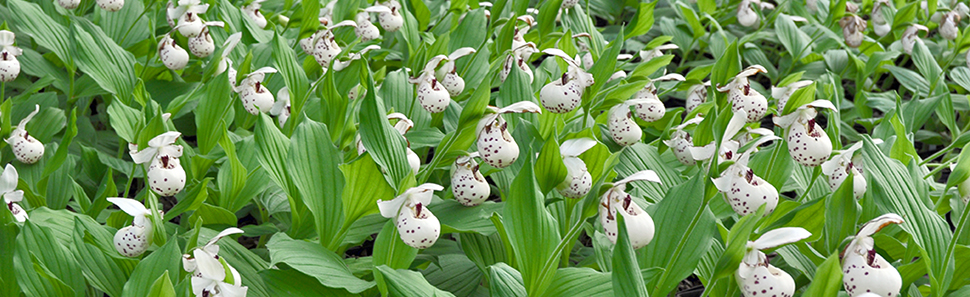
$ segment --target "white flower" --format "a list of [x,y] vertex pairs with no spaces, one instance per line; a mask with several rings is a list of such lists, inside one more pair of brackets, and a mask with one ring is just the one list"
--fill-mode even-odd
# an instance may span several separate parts
[[219,239],[232,234],[239,234],[245,232],[239,228],[231,227],[221,232],[203,247],[194,249],[192,255],[184,254],[182,258],[183,268],[192,275],[191,282],[193,294],[200,297],[206,296],[211,297],[219,296],[228,297],[242,297],[247,295],[248,287],[242,285],[242,279],[237,270],[217,255],[221,247],[215,244]]
[[146,181],[151,189],[158,194],[164,196],[173,196],[178,193],[184,188],[186,176],[184,170],[180,164],[179,158],[182,156],[182,146],[174,144],[181,134],[176,131],[170,131],[161,134],[155,137],[148,142],[148,147],[139,151],[136,145],[129,143],[130,154],[133,161],[137,164],[144,164],[147,168],[147,174]]
[[751,0],[742,0],[738,7],[737,16],[738,23],[746,27],[750,27],[754,26],[758,24],[759,18],[758,13],[754,10],[758,2]]
[[209,32],[208,26],[213,26],[224,27],[224,22],[205,22],[201,31],[198,35],[192,37],[188,37],[188,47],[192,54],[201,58],[207,57],[213,53],[215,49],[215,44]]
[[953,40],[957,38],[960,32],[958,25],[962,17],[957,11],[950,11],[943,14],[941,24],[940,22],[939,31],[940,35],[949,40]]
[[866,28],[866,21],[857,15],[849,15],[842,18],[839,23],[842,28],[845,44],[850,47],[856,48],[860,46],[865,36],[864,32]]
[[679,46],[672,44],[664,44],[651,49],[644,49],[638,52],[641,59],[641,63],[645,63],[653,59],[664,55],[663,50],[679,49]]
[[167,9],[167,15],[172,19],[177,21],[177,25],[175,28],[181,34],[186,37],[193,37],[201,34],[202,30],[206,25],[199,15],[205,13],[209,9],[209,4],[201,4],[200,0],[178,0],[178,6]]
[[766,256],[761,250],[768,249],[796,242],[810,237],[811,233],[801,227],[785,227],[766,232],[757,241],[748,241],[745,255],[736,272],[736,280],[744,297],[765,296],[793,296],[796,287],[793,278],[786,272],[770,264]]
[[401,8],[401,4],[396,0],[391,0],[381,3],[377,3],[377,5],[381,5],[386,7],[390,10],[378,13],[378,19],[380,24],[386,32],[394,32],[400,29],[403,25],[403,17],[400,13]]
[[747,165],[748,160],[751,154],[761,144],[766,142],[780,139],[768,130],[766,135],[757,139],[754,144],[743,145],[750,146],[746,151],[739,151],[742,147],[741,142],[731,139],[744,127],[744,120],[747,116],[744,111],[740,110],[733,115],[723,136],[718,155],[718,160],[714,164],[730,161],[735,161],[720,176],[712,179],[715,186],[724,196],[728,203],[737,214],[743,216],[754,212],[764,203],[766,214],[771,213],[778,204],[779,195],[777,190],[774,186],[755,174]]
[[776,100],[776,104],[779,111],[784,110],[788,100],[796,91],[804,87],[811,85],[814,81],[806,80],[794,82],[785,86],[781,86],[777,87],[773,86],[771,89],[771,96]]
[[216,70],[215,75],[219,75],[223,72],[228,70],[228,78],[231,86],[235,87],[236,83],[236,78],[237,73],[236,69],[232,65],[232,60],[228,58],[228,57],[232,51],[239,42],[241,38],[242,33],[240,31],[229,36],[226,40],[223,45],[223,50],[221,55],[221,59],[219,60],[219,64]]
[[267,25],[267,21],[265,17],[259,10],[261,7],[261,2],[264,2],[266,0],[255,0],[248,5],[243,6],[241,9],[244,15],[252,20],[259,28],[263,28]]
[[106,11],[110,12],[114,12],[120,10],[124,5],[124,0],[97,0],[96,3],[100,8]]
[[928,28],[922,25],[917,24],[913,24],[904,31],[901,41],[902,46],[904,51],[908,54],[912,54],[912,50],[917,40],[921,41],[918,32],[921,31],[928,32]]
[[35,110],[26,117],[21,120],[11,133],[9,137],[5,141],[12,146],[12,150],[16,158],[21,162],[27,164],[31,164],[35,163],[44,155],[45,149],[44,144],[29,134],[26,130],[26,126],[29,122],[39,111],[39,105],[35,105]]
[[500,109],[489,105],[489,109],[494,113],[484,115],[478,124],[476,129],[477,137],[477,149],[486,163],[496,168],[504,168],[512,164],[517,160],[519,153],[519,148],[515,140],[507,129],[507,123],[501,115],[505,113],[522,113],[526,112],[537,113],[541,113],[540,107],[534,103],[529,101],[521,101]]
[[578,5],[579,0],[563,0],[561,4],[561,9],[569,9],[573,8],[577,3]]
[[882,9],[886,7],[891,7],[891,2],[888,0],[875,0],[870,14],[870,18],[875,33],[881,37],[886,35],[891,31],[891,26],[888,21],[883,14]]
[[439,113],[444,111],[451,102],[450,94],[435,76],[436,69],[441,61],[448,59],[446,55],[439,55],[434,57],[428,62],[419,76],[415,78],[410,78],[409,82],[417,85],[417,98],[422,107],[429,112],[434,113]]
[[22,54],[22,50],[18,47],[14,46],[15,39],[15,35],[13,32],[6,30],[0,30],[0,82],[7,82],[15,80],[19,75],[21,67],[20,63],[16,57]]
[[317,32],[311,37],[304,49],[305,51],[310,48],[315,59],[321,67],[328,68],[330,63],[336,55],[338,55],[342,50],[338,43],[335,40],[333,33],[334,29],[347,26],[356,27],[356,23],[353,21],[347,20],[325,28],[325,29]]
[[574,199],[581,198],[588,194],[591,189],[593,181],[585,163],[579,156],[597,144],[596,141],[590,138],[579,138],[564,141],[560,148],[560,152],[563,162],[567,169],[567,175],[564,181],[557,186],[556,190],[565,197]]
[[[831,190],[834,191],[840,187],[850,174],[853,175],[853,194],[856,199],[860,199],[867,189],[867,182],[863,175],[864,170],[861,156],[854,156],[855,152],[862,148],[862,142],[857,142],[849,148],[845,150],[837,152],[831,159],[821,164],[822,172],[829,176],[829,185]],[[873,141],[877,144],[883,142],[877,139]]]
[[897,296],[902,286],[902,280],[899,271],[875,251],[874,241],[870,236],[891,223],[901,224],[905,221],[898,215],[891,213],[876,218],[863,225],[860,231],[849,244],[843,254],[842,261],[843,281],[844,287],[851,297],[860,296],[866,293],[872,292],[882,296]]
[[536,22],[534,18],[530,15],[524,15],[517,18],[515,23],[512,25],[517,25],[518,21],[522,21],[526,25],[520,28],[516,27],[513,37],[511,48],[513,51],[524,46],[528,43],[524,38],[526,34]]
[[537,52],[535,43],[529,42],[518,47],[514,47],[510,54],[506,57],[500,77],[501,81],[504,82],[511,71],[512,67],[516,66],[525,73],[530,84],[534,79],[534,75],[532,70],[528,65],[527,60],[533,53]]
[[707,81],[701,84],[692,85],[688,90],[687,97],[685,101],[685,107],[688,114],[696,108],[696,107],[705,102],[708,94],[708,88],[710,85],[710,81]]
[[74,9],[78,7],[80,3],[80,0],[57,0],[58,5],[65,9],[69,10]]
[[270,111],[270,114],[278,117],[279,126],[283,127],[290,116],[290,101],[288,87],[283,87],[278,91],[277,96],[277,101],[273,105]]
[[787,128],[787,140],[790,154],[796,162],[805,166],[818,166],[827,160],[832,152],[832,143],[827,134],[822,127],[816,124],[815,119],[817,113],[816,108],[826,108],[832,110],[836,110],[835,106],[828,100],[817,100],[801,106],[795,112],[779,117],[773,119],[775,124],[783,128]]
[[624,146],[630,146],[640,141],[643,133],[640,128],[632,118],[632,113],[629,108],[634,104],[643,103],[647,100],[633,99],[614,106],[609,110],[607,126],[613,141],[619,145]]
[[616,217],[618,213],[623,215],[630,242],[635,250],[650,243],[655,235],[655,227],[652,218],[637,203],[633,202],[633,197],[624,190],[627,183],[634,181],[648,181],[662,183],[656,173],[650,170],[645,170],[633,174],[622,180],[615,183],[607,192],[602,195],[598,211],[601,224],[608,239],[615,245],[619,230]]
[[451,175],[452,191],[456,200],[462,204],[469,207],[478,205],[485,201],[490,195],[490,188],[484,177],[479,171],[479,164],[473,159],[480,156],[478,152],[474,152],[466,156],[458,157],[452,167],[452,177]]
[[581,65],[575,60],[571,58],[564,52],[558,49],[543,49],[543,53],[560,57],[568,64],[567,71],[562,74],[561,78],[553,80],[542,88],[539,95],[540,103],[549,111],[555,113],[565,113],[574,110],[581,102],[585,88],[591,86],[594,82],[592,75],[584,71]]
[[16,190],[18,183],[19,175],[15,167],[7,163],[2,174],[0,174],[0,196],[2,196],[7,207],[17,221],[18,222],[25,222],[29,217],[26,211],[17,203],[23,200],[23,190]]
[[160,39],[158,46],[158,54],[160,59],[166,67],[172,70],[179,70],[185,68],[189,60],[188,52],[177,44],[175,40],[167,34]]
[[239,95],[244,107],[249,114],[257,115],[261,112],[269,112],[272,108],[274,101],[273,95],[262,83],[266,74],[271,73],[276,73],[277,69],[270,67],[264,67],[252,72],[245,77],[234,89]]
[[363,41],[373,40],[381,37],[379,30],[370,20],[370,13],[392,13],[391,9],[386,6],[380,5],[375,5],[364,9],[356,14],[355,21],[357,25],[355,31],[356,35]]
[[663,118],[666,108],[657,95],[658,91],[653,82],[662,81],[667,81],[671,80],[678,81],[685,81],[685,79],[682,75],[674,73],[675,74],[668,74],[651,80],[639,91],[633,96],[638,103],[634,107],[637,117],[647,122],[653,122]]
[[114,236],[113,242],[116,249],[121,255],[128,257],[136,257],[144,253],[150,245],[152,240],[153,230],[150,217],[151,213],[142,203],[132,199],[126,198],[107,198],[108,201],[116,205],[123,211],[133,217],[133,221],[132,225],[119,229]]
[[465,87],[465,81],[457,74],[456,70],[455,61],[459,58],[469,55],[476,52],[475,48],[465,47],[464,48],[460,48],[449,54],[444,65],[437,71],[436,75],[441,83],[452,97],[459,96]]
[[689,166],[695,165],[697,160],[709,159],[713,154],[713,143],[709,144],[710,153],[706,154],[699,154],[695,156],[694,151],[699,151],[704,150],[700,147],[696,147],[694,146],[690,135],[685,131],[682,130],[689,125],[699,123],[704,119],[701,117],[696,117],[686,121],[679,125],[672,128],[674,129],[670,134],[670,139],[663,142],[671,148],[672,152],[682,164]]
[[750,123],[758,122],[767,113],[767,99],[761,94],[751,88],[748,77],[759,73],[767,73],[767,71],[762,65],[752,65],[739,73],[731,82],[724,86],[718,86],[717,90],[721,92],[729,92],[728,96],[728,100],[732,105],[734,111],[744,110],[748,117],[746,122]]
[[440,191],[444,188],[438,184],[427,183],[408,189],[402,194],[389,201],[377,200],[378,205],[381,215],[386,218],[395,218],[398,232],[402,241],[413,248],[424,249],[432,247],[440,235],[440,222],[427,207],[431,202],[433,191]]

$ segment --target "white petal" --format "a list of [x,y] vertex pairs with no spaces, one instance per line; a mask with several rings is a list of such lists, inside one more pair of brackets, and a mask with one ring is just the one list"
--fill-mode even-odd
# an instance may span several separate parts
[[392,13],[392,11],[387,6],[379,5],[373,5],[375,6],[371,6],[364,9],[364,12],[371,13]]
[[797,227],[785,227],[772,230],[765,233],[757,240],[748,245],[755,249],[760,250],[772,248],[800,241],[811,236],[812,234],[803,228]]
[[594,146],[598,143],[596,141],[590,138],[578,138],[576,139],[571,139],[564,141],[560,148],[560,152],[563,157],[575,157],[580,155]]
[[[8,193],[16,190],[18,183],[19,175],[15,167],[8,163],[5,167],[3,172],[0,176],[0,194],[5,194],[9,195]],[[11,200],[11,197],[5,197],[8,202],[16,202],[21,200]]]
[[190,273],[194,273],[197,269],[196,261],[195,260],[192,256],[192,255],[187,254],[183,254],[182,258],[183,268],[186,271]]
[[170,131],[161,134],[151,139],[148,144],[150,147],[159,148],[165,146],[173,145],[181,134],[182,133],[175,131]]
[[449,55],[448,54],[448,59],[450,60],[454,60],[459,58],[476,52],[477,51],[473,48],[469,47],[464,47],[456,50]]
[[7,30],[0,30],[0,47],[12,46],[15,41],[15,33],[12,32]]
[[904,222],[903,218],[898,215],[893,213],[889,213],[876,218],[868,222],[862,227],[856,237],[868,237],[874,234],[881,229],[886,226],[892,223],[898,224],[902,224]]
[[561,58],[569,64],[573,66],[574,67],[582,68],[582,65],[579,65],[579,63],[567,54],[561,50],[559,49],[553,48],[550,48],[542,50],[543,53],[556,56]]
[[136,200],[127,198],[117,198],[113,197],[108,199],[106,200],[118,206],[121,210],[130,215],[134,217],[144,216],[149,214],[148,209],[140,202]]
[[391,200],[386,201],[378,200],[377,202],[381,215],[386,218],[395,218],[398,214],[402,206],[409,196],[407,194],[403,194],[398,196]]
[[744,127],[747,122],[748,115],[745,110],[741,109],[742,110],[736,110],[728,124],[722,137],[722,145],[728,140],[734,137]]
[[214,256],[202,249],[197,249],[193,251],[199,272],[205,278],[216,280],[224,280],[226,275],[225,269],[221,263]]
[[514,103],[510,105],[500,109],[497,113],[501,114],[504,113],[524,113],[528,112],[533,113],[541,113],[541,108],[533,102],[529,101],[519,101],[521,102]]
[[244,231],[238,228],[234,227],[230,227],[225,229],[219,233],[214,237],[210,239],[206,246],[210,246],[214,245],[217,241],[224,237],[234,234],[240,234],[244,233]]
[[668,81],[672,80],[677,81],[686,81],[685,77],[681,75],[676,73],[675,73],[664,75],[662,76],[651,80],[654,81]]
[[633,174],[619,181],[614,183],[614,187],[618,187],[630,182],[635,181],[647,181],[659,183],[662,183],[658,175],[654,171],[650,170],[644,170]]
[[27,116],[21,120],[18,126],[19,128],[23,129],[25,128],[27,123],[38,113],[39,113],[39,105],[35,105],[35,110],[32,112]]
[[193,276],[191,279],[191,283],[194,295],[197,296],[203,296],[205,290],[210,289],[216,285],[219,281],[203,277],[199,277]]

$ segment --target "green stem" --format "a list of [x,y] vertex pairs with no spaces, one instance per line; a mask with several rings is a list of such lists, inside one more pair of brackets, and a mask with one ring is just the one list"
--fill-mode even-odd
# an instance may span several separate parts
[[128,176],[128,181],[127,181],[124,193],[123,198],[125,198],[129,197],[129,193],[134,177],[133,178],[134,172],[138,166],[138,164],[133,164],[130,172]]

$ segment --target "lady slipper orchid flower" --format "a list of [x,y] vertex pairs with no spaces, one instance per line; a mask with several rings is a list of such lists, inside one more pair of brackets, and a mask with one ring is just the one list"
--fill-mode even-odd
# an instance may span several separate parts
[[879,36],[882,37],[888,34],[891,29],[891,25],[883,14],[882,9],[890,7],[891,3],[889,0],[875,0],[870,15],[870,20],[871,20],[874,32]]
[[630,109],[633,105],[641,103],[647,103],[646,100],[636,99],[632,99],[614,106],[609,110],[607,126],[612,140],[620,146],[630,146],[640,141],[642,137],[642,131],[633,118],[633,114]]
[[151,223],[151,213],[142,203],[132,199],[126,198],[107,198],[108,201],[116,205],[123,211],[133,217],[133,221],[132,225],[119,229],[114,236],[113,242],[116,249],[121,255],[128,257],[136,257],[144,253],[148,248],[152,240],[153,230]]
[[137,146],[129,145],[130,153],[133,161],[137,164],[144,164],[148,166],[146,181],[151,189],[156,193],[162,196],[174,196],[184,188],[186,176],[179,159],[182,155],[182,146],[174,144],[181,135],[178,131],[170,131],[159,135],[150,140],[147,147],[139,151]]
[[284,126],[286,122],[290,116],[290,101],[288,87],[283,87],[278,91],[277,96],[277,101],[273,105],[270,111],[270,114],[278,117],[278,120],[280,127]]
[[17,202],[23,201],[23,196],[24,194],[22,190],[17,190],[19,175],[15,167],[10,164],[7,164],[4,169],[2,174],[0,174],[0,193],[8,209],[12,214],[17,222],[24,223],[29,217],[27,213]]
[[581,65],[575,60],[571,58],[564,52],[558,49],[545,49],[543,53],[556,56],[566,61],[568,70],[562,74],[561,78],[555,79],[541,88],[539,96],[540,102],[545,109],[555,113],[565,113],[574,110],[582,100],[582,96],[586,88],[592,85],[594,82],[592,75],[584,71]]
[[[528,43],[524,38],[527,33],[536,23],[535,19],[530,15],[524,15],[517,18],[516,20],[522,22],[526,25],[520,28],[516,26],[513,36],[511,47],[514,50],[519,48],[523,46]],[[517,21],[515,24],[517,25]]]
[[689,113],[695,109],[696,107],[705,102],[708,94],[708,89],[710,85],[710,81],[707,81],[701,84],[692,85],[688,90],[687,97],[685,101],[685,110]]
[[863,225],[859,232],[846,248],[842,257],[843,284],[850,297],[860,296],[865,293],[875,293],[882,296],[898,296],[902,283],[901,275],[891,264],[875,251],[874,241],[870,236],[889,224],[903,224],[903,219],[899,215],[891,213],[876,218]]
[[[341,71],[350,65],[353,61],[361,59],[363,55],[372,50],[376,50],[382,48],[378,45],[369,45],[358,52],[349,54],[346,60],[342,60],[338,59],[333,62],[333,69],[336,71]],[[324,73],[328,70],[324,67]]]
[[16,57],[22,54],[22,50],[18,47],[14,46],[15,39],[15,35],[13,32],[6,30],[0,30],[0,82],[7,82],[15,80],[19,75],[21,67],[20,63]]
[[57,1],[58,5],[67,10],[71,10],[76,8],[80,5],[80,0],[59,0]]
[[768,105],[767,100],[764,96],[752,88],[747,78],[758,73],[767,73],[767,71],[762,65],[752,65],[742,71],[729,83],[725,86],[718,86],[717,90],[721,92],[728,92],[728,100],[732,105],[734,111],[744,110],[748,117],[746,122],[751,123],[760,121],[766,114]]
[[426,65],[424,69],[418,77],[409,79],[410,83],[417,84],[417,98],[422,107],[429,112],[434,113],[439,113],[444,111],[451,102],[450,94],[435,76],[436,69],[440,62],[449,58],[444,55],[439,55],[432,58]]
[[496,168],[504,168],[510,165],[516,161],[519,155],[519,148],[515,140],[509,132],[506,121],[501,115],[507,113],[523,113],[527,112],[536,113],[541,113],[540,107],[534,103],[529,101],[521,101],[503,108],[499,108],[491,106],[487,107],[494,113],[484,115],[477,125],[477,149],[486,163]]
[[908,54],[912,54],[912,51],[915,44],[920,38],[919,35],[919,31],[928,32],[928,27],[918,24],[913,24],[904,31],[901,41],[902,47],[904,51]]
[[207,57],[213,53],[215,49],[215,44],[209,32],[208,26],[225,27],[223,22],[216,21],[214,22],[205,22],[201,32],[197,35],[192,37],[188,37],[188,47],[192,54],[200,58]]
[[215,75],[219,75],[223,72],[228,70],[228,78],[231,86],[235,87],[236,85],[237,73],[236,69],[232,67],[232,60],[228,58],[230,54],[235,47],[241,39],[242,32],[238,32],[229,36],[226,40],[223,45],[223,50],[221,54],[221,59],[219,60],[219,64],[216,70]]
[[857,15],[849,15],[842,18],[839,23],[842,28],[845,44],[850,47],[856,48],[860,46],[865,36],[864,32],[866,28],[867,22]]
[[182,257],[183,269],[192,274],[191,281],[193,294],[200,297],[205,296],[212,297],[216,296],[229,297],[245,297],[249,288],[242,285],[242,278],[236,269],[227,263],[225,259],[218,256],[220,248],[216,243],[222,238],[234,234],[240,234],[245,232],[239,228],[231,227],[224,230],[208,241],[205,246],[194,249],[191,255],[185,253]]
[[173,70],[181,70],[187,66],[189,59],[188,52],[177,44],[173,38],[169,34],[165,34],[161,39],[158,45],[158,54],[160,59],[167,68]]
[[96,4],[102,9],[109,12],[115,12],[123,8],[125,1],[123,0],[96,0]]
[[34,164],[44,155],[45,149],[44,144],[29,134],[26,129],[26,126],[30,121],[39,111],[39,105],[35,105],[35,110],[21,120],[11,133],[9,138],[4,141],[11,145],[15,157],[21,162],[27,164]]
[[752,27],[758,25],[759,21],[759,16],[755,9],[773,9],[774,5],[767,3],[763,3],[759,0],[742,0],[738,7],[737,16],[738,23],[746,27]]
[[[392,113],[387,116],[388,121],[396,119],[399,121],[393,127],[403,136],[414,126],[413,122],[401,113]],[[420,169],[420,158],[409,148],[410,144],[408,141],[408,148],[406,148],[406,156],[413,173],[417,175]],[[356,143],[358,155],[361,155],[368,150],[364,146],[359,134],[356,136]]]
[[389,201],[378,200],[377,202],[381,215],[386,218],[395,218],[396,226],[401,239],[405,244],[418,249],[425,249],[433,246],[440,235],[441,227],[439,221],[427,207],[431,202],[434,192],[443,190],[442,186],[431,183],[426,183],[407,190],[402,194]]
[[950,11],[943,14],[941,22],[938,30],[941,36],[948,40],[953,40],[957,38],[960,32],[958,25],[962,17],[957,11]]
[[378,14],[378,19],[380,24],[386,32],[394,32],[400,29],[403,25],[403,17],[400,13],[401,8],[401,4],[396,0],[390,0],[385,2],[377,4],[384,6],[388,8],[388,11],[380,12]]
[[334,29],[347,26],[356,27],[356,22],[348,20],[333,25],[325,28],[325,30],[319,31],[314,35],[309,44],[311,45],[312,50],[312,54],[320,66],[324,68],[329,68],[330,63],[342,50],[339,44],[335,40],[333,33]]
[[537,52],[535,43],[529,42],[519,47],[515,47],[506,58],[500,77],[501,81],[504,82],[510,73],[512,68],[517,66],[528,78],[529,83],[532,83],[534,76],[532,69],[528,65],[527,60],[532,54]]
[[[578,52],[577,56],[574,60],[578,63],[581,63],[585,70],[590,70],[594,63],[593,57],[590,51],[590,49],[587,43],[584,39],[580,39],[580,37],[585,37],[585,40],[591,40],[592,36],[588,33],[583,32],[573,35],[573,37],[576,41]],[[620,57],[630,57],[628,59],[632,58],[632,56],[628,54],[621,54],[616,58],[619,60],[626,60]]]
[[597,144],[596,141],[590,138],[579,138],[564,141],[560,148],[560,153],[563,159],[563,162],[567,169],[567,175],[564,181],[557,186],[556,190],[565,197],[577,199],[586,196],[591,189],[593,181],[585,163],[579,156]]
[[774,210],[778,203],[779,193],[774,186],[755,174],[747,165],[750,155],[760,145],[766,142],[781,139],[772,133],[759,138],[745,151],[739,151],[742,147],[740,142],[732,139],[744,126],[747,116],[744,111],[740,110],[733,115],[724,134],[723,139],[719,148],[718,159],[714,164],[730,161],[734,161],[720,176],[712,179],[716,188],[723,193],[724,197],[738,215],[743,216],[754,212],[764,203],[766,215]]
[[260,28],[265,28],[267,24],[267,21],[264,15],[260,12],[261,4],[264,0],[254,0],[248,5],[241,7],[243,14],[251,20]]
[[[828,176],[830,189],[833,191],[837,190],[844,182],[850,174],[853,176],[853,194],[856,199],[860,199],[867,189],[867,182],[864,177],[864,170],[861,156],[853,156],[857,151],[862,148],[862,142],[858,142],[847,149],[836,153],[831,159],[821,164],[822,172]],[[883,141],[879,140],[875,143],[880,143]]]
[[792,277],[784,271],[770,264],[767,257],[761,250],[773,248],[783,245],[797,242],[810,237],[811,233],[801,227],[786,227],[768,231],[757,240],[748,242],[746,247],[747,251],[736,273],[736,280],[744,297],[767,296],[793,296],[796,286]]
[[271,67],[263,67],[249,74],[241,81],[239,85],[234,88],[234,91],[238,93],[246,111],[253,115],[257,115],[261,112],[267,112],[271,110],[274,103],[273,95],[262,83],[266,74],[271,73],[275,73],[278,71]]
[[806,80],[801,81],[793,82],[785,86],[771,87],[771,96],[776,100],[776,104],[779,111],[784,110],[788,100],[796,91],[804,87],[811,85],[814,81]]
[[664,55],[663,50],[680,49],[677,45],[668,43],[655,47],[651,49],[644,49],[639,52],[639,57],[641,58],[641,62],[645,63],[646,62],[651,60],[654,58],[660,57]]
[[475,49],[468,47],[460,48],[451,53],[446,60],[445,64],[437,70],[437,77],[441,79],[439,80],[452,97],[459,96],[465,87],[465,83],[462,77],[457,74],[456,69],[455,61],[459,58],[475,53]]
[[654,84],[654,82],[671,80],[676,81],[685,81],[685,78],[679,74],[669,74],[651,80],[639,91],[634,96],[635,99],[629,101],[634,101],[639,102],[634,107],[637,117],[647,122],[653,122],[662,118],[665,114],[666,108],[664,104],[657,95],[658,90]]
[[375,5],[364,9],[358,13],[355,17],[356,26],[355,33],[362,41],[370,41],[381,37],[379,29],[371,22],[370,13],[392,13],[391,9],[386,6],[380,5]]
[[[704,118],[699,116],[686,121],[679,125],[672,128],[674,129],[670,134],[670,139],[663,142],[671,148],[672,152],[678,160],[683,164],[689,166],[695,165],[697,160],[709,159],[713,153],[713,149],[709,154],[695,156],[692,152],[703,150],[701,147],[694,147],[690,134],[683,130],[685,128],[690,125],[700,123]],[[709,148],[713,148],[713,143],[711,143]]]
[[776,125],[787,129],[787,140],[789,148],[789,153],[796,162],[805,166],[818,166],[827,160],[832,152],[832,143],[827,134],[821,126],[816,123],[815,118],[817,114],[816,108],[826,108],[835,111],[835,107],[829,100],[817,100],[800,107],[793,113],[772,119]]
[[561,9],[570,9],[574,7],[575,7],[576,4],[578,4],[579,0],[563,0],[561,4]]
[[655,226],[651,217],[634,201],[631,195],[625,192],[625,187],[627,183],[635,181],[646,181],[662,183],[655,171],[645,170],[633,174],[622,180],[615,183],[607,192],[602,195],[598,210],[600,222],[608,239],[615,245],[619,229],[616,217],[618,213],[623,215],[629,238],[634,249],[638,249],[650,243],[655,235]]
[[167,11],[168,16],[177,21],[177,25],[175,28],[182,35],[186,37],[193,37],[201,34],[206,25],[199,15],[205,13],[209,9],[209,4],[202,4],[200,0],[179,0],[177,6]]
[[466,156],[458,157],[452,167],[452,177],[451,175],[452,191],[456,200],[465,206],[471,207],[479,205],[485,201],[490,195],[490,189],[489,185],[479,170],[479,164],[473,159],[480,156],[478,152],[473,152]]

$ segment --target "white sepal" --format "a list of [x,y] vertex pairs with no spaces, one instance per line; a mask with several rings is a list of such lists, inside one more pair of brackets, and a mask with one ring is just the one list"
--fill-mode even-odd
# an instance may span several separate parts
[[898,271],[887,261],[875,251],[874,241],[870,236],[889,224],[903,224],[903,219],[898,215],[891,213],[876,218],[866,223],[847,247],[842,258],[843,284],[850,296],[859,296],[864,293],[875,292],[883,296],[897,296],[902,286],[902,280]]
[[277,96],[277,101],[275,102],[270,110],[270,114],[278,117],[278,121],[280,126],[284,126],[290,116],[290,95],[287,87],[283,87],[278,91]]
[[2,174],[0,174],[0,195],[17,222],[25,222],[29,217],[26,211],[17,203],[23,200],[23,191],[15,189],[18,185],[19,175],[15,167],[10,164],[7,164]]
[[[151,139],[148,144],[148,147],[139,151],[135,150],[129,151],[134,163],[139,164],[147,163],[156,158],[162,156],[167,156],[175,158],[181,157],[182,153],[182,146],[174,144],[181,134],[176,131],[168,131],[157,136]],[[130,150],[133,146],[128,146]],[[137,145],[133,148],[137,149]]]

